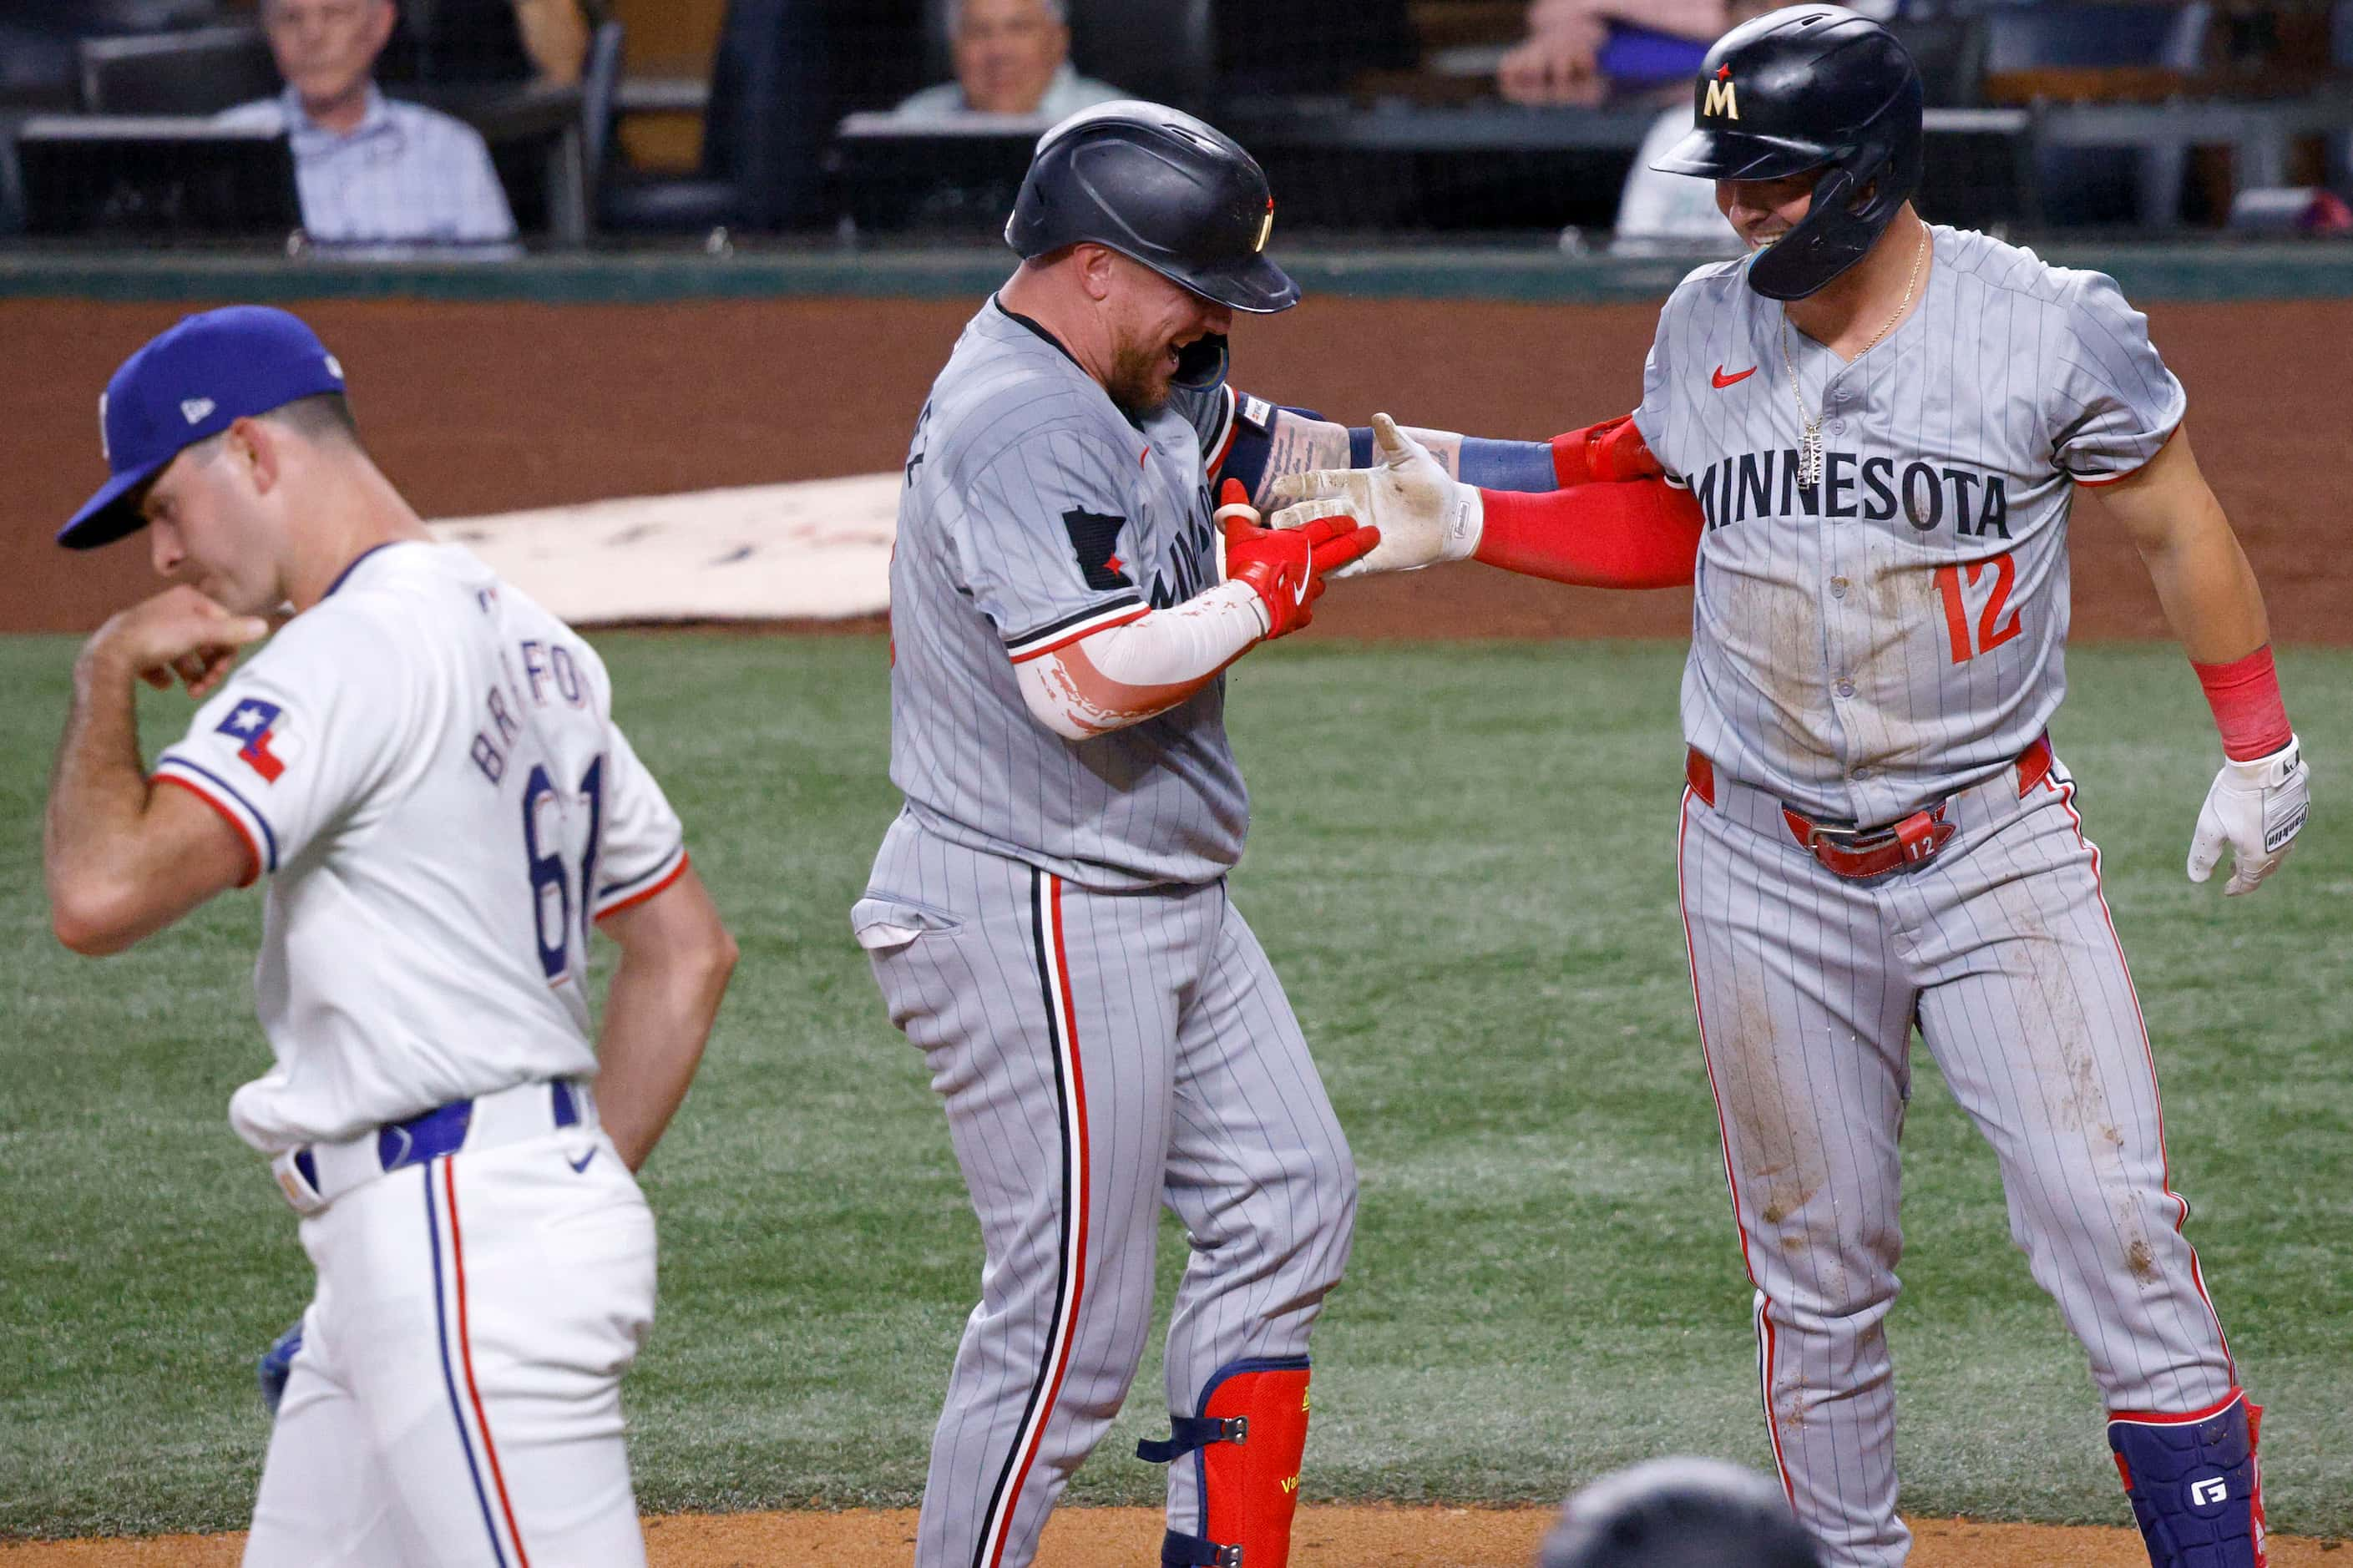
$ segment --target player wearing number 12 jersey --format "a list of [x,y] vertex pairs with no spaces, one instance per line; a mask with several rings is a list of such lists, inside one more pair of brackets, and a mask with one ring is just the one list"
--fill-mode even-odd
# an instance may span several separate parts
[[[117,952],[232,887],[269,879],[256,1000],[277,1065],[232,1098],[234,1129],[271,1161],[319,1276],[277,1416],[244,1560],[248,1565],[644,1563],[623,1442],[617,1384],[651,1322],[655,1278],[653,1222],[633,1176],[684,1095],[733,961],[733,947],[687,859],[679,819],[615,723],[606,670],[588,645],[458,547],[435,544],[356,440],[337,363],[300,321],[243,307],[190,318],[145,346],[114,375],[100,412],[112,477],[58,538],[84,549],[148,527],[154,565],[179,584],[112,618],[85,647],[47,819],[46,866],[57,933],[79,952]],[[175,673],[205,701],[184,737],[142,772],[132,679],[167,686]],[[586,949],[593,924],[620,944],[597,1047],[592,1049]],[[235,651],[267,633],[262,615],[290,602],[296,616],[234,674]]]
[[2095,485],[2138,551],[2211,704],[2225,756],[2192,835],[2188,873],[2204,882],[2227,847],[2237,895],[2275,869],[2306,816],[2307,773],[2284,707],[2256,580],[2189,450],[2184,393],[2115,283],[1980,235],[1924,223],[1908,200],[1922,171],[1921,78],[1899,42],[1872,21],[1834,5],[1775,10],[1717,41],[1694,88],[1695,131],[1657,167],[1714,180],[1717,204],[1751,254],[1691,273],[1665,304],[1633,416],[1555,444],[1559,489],[1531,497],[1456,482],[1434,456],[1384,424],[1380,469],[1278,479],[1274,495],[1315,497],[1276,525],[1348,513],[1380,528],[1369,572],[1466,558],[1574,583],[1695,585],[1682,710],[1688,758],[1679,837],[1681,894],[1698,1017],[1755,1317],[1768,1433],[1790,1504],[1833,1568],[1896,1568],[1910,1542],[1896,1509],[1892,1368],[1883,1325],[1896,1293],[1900,1135],[1915,1030],[1999,1158],[2013,1237],[2087,1354],[2117,1467],[2156,1568],[2262,1568],[2259,1421],[2207,1292],[2167,1160],[2153,1058],[2072,780],[2046,734],[2063,696],[2070,521],[2077,489]]

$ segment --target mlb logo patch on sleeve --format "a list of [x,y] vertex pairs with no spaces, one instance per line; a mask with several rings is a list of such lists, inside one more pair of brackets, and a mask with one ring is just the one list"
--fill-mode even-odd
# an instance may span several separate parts
[[237,756],[268,783],[275,783],[294,753],[285,735],[288,727],[280,706],[255,699],[248,699],[238,703],[216,728],[218,732],[240,742]]

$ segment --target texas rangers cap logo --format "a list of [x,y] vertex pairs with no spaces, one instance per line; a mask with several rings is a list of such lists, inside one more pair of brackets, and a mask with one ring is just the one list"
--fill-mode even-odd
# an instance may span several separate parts
[[1708,83],[1701,112],[1708,117],[1719,115],[1727,120],[1736,121],[1740,118],[1736,102],[1736,85],[1731,79],[1730,66],[1726,64],[1719,68],[1715,79]]

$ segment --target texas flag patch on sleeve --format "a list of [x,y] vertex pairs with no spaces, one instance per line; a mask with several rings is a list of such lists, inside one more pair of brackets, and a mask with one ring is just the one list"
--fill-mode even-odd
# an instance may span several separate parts
[[288,725],[281,707],[269,702],[249,698],[238,702],[216,728],[218,732],[240,743],[237,755],[267,783],[275,784],[294,753],[287,736]]

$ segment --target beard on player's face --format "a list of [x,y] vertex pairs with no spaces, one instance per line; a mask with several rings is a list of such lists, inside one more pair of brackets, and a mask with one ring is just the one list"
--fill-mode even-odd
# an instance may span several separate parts
[[1114,404],[1133,415],[1148,415],[1165,407],[1185,349],[1207,336],[1229,332],[1232,311],[1123,257],[1120,269],[1127,275],[1119,330],[1115,332],[1112,363],[1103,383]]
[[1123,343],[1116,351],[1106,381],[1106,391],[1116,405],[1132,414],[1146,415],[1157,412],[1168,400],[1175,365],[1172,355],[1157,342]]

